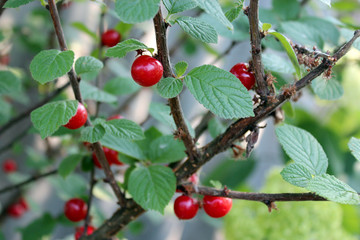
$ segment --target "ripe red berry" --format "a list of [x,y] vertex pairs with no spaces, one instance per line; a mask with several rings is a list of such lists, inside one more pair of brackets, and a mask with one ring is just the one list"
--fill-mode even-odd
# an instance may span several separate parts
[[[118,156],[118,152],[112,149],[106,148],[108,147],[103,147],[103,150],[106,158],[110,166],[111,165],[113,164],[118,165],[123,165],[123,163],[119,160]],[[93,159],[95,166],[99,167],[97,168],[102,168],[100,163],[94,152],[93,154]]]
[[132,77],[134,80],[136,82],[140,85],[145,87],[149,87],[154,85],[159,82],[162,77],[163,73],[163,67],[160,61],[150,56],[146,55],[143,55],[134,60],[131,69],[131,73]]
[[16,171],[17,169],[17,163],[12,159],[7,159],[3,162],[2,167],[4,172],[7,173],[11,173]]
[[[82,235],[82,234],[84,231],[84,226],[80,226],[82,227],[77,227],[76,229],[75,236],[75,240],[79,240]],[[90,235],[94,232],[95,228],[93,226],[89,225],[88,224],[86,236]]]
[[118,114],[111,116],[108,118],[107,117],[108,122],[109,120],[122,119],[124,118],[122,115]]
[[15,218],[18,218],[22,216],[26,211],[23,206],[19,203],[15,203],[11,205],[10,205],[8,209],[7,208],[7,213],[11,216]]
[[174,205],[174,211],[176,215],[179,219],[185,219],[183,220],[191,219],[195,217],[199,208],[199,206],[197,202],[195,200],[188,196],[184,195],[182,195],[175,200]]
[[70,221],[77,222],[82,220],[85,219],[87,212],[87,205],[82,199],[76,198],[72,198],[65,203],[64,212],[65,215]]
[[216,218],[220,218],[225,216],[230,210],[232,206],[232,199],[230,198],[211,196],[205,195],[203,199],[203,208],[207,214],[211,217]]
[[112,47],[116,45],[120,42],[121,38],[121,37],[120,33],[112,29],[110,29],[102,34],[101,39],[103,45],[108,47]]
[[245,87],[249,90],[255,85],[255,78],[252,72],[249,72],[249,67],[247,63],[238,63],[232,67],[230,71],[233,74],[240,80]]
[[81,127],[86,123],[87,117],[87,113],[86,109],[83,104],[79,103],[78,104],[77,112],[75,114],[64,127],[68,128],[69,129],[77,129]]
[[20,204],[23,208],[25,211],[29,210],[29,207],[25,199],[23,197],[19,199],[18,204]]

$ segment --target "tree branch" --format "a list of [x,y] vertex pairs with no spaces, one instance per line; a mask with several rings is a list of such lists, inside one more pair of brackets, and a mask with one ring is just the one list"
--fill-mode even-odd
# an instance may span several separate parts
[[[117,183],[113,174],[107,161],[100,142],[94,142],[92,146],[97,157],[104,171],[108,181],[110,185],[118,200],[120,206],[124,207],[126,203],[126,199],[124,193],[121,192],[120,188]],[[55,2],[55,0],[48,0],[49,8],[54,27],[60,47],[61,51],[66,51],[67,47],[59,16]],[[76,74],[73,68],[68,72],[68,76],[76,99],[81,103],[83,102],[80,91],[79,84]],[[89,116],[85,125],[86,126],[92,126]]]
[[265,80],[264,70],[261,59],[261,38],[262,40],[261,34],[259,30],[259,0],[250,0],[250,9],[248,13],[249,22],[250,28],[251,52],[252,56],[252,68],[253,68],[256,81],[257,88],[256,89],[259,94],[263,100],[266,100],[266,96],[270,93]]
[[90,185],[89,196],[87,205],[88,207],[86,216],[84,226],[84,230],[81,236],[86,236],[84,235],[88,232],[87,231],[90,221],[90,212],[92,204],[93,194],[93,190],[96,183],[95,174],[95,167],[93,166],[91,170],[90,177]]
[[[186,125],[181,106],[179,96],[175,97],[168,100],[168,101],[174,121],[177,127],[178,133],[180,137],[183,141],[190,159],[197,159],[199,156],[194,140],[191,135]],[[173,74],[170,63],[167,42],[166,32],[167,28],[167,24],[164,22],[161,11],[159,7],[159,11],[156,15],[153,20],[156,34],[156,38],[158,53],[158,57],[163,66],[164,71],[163,76],[164,78],[173,76]]]

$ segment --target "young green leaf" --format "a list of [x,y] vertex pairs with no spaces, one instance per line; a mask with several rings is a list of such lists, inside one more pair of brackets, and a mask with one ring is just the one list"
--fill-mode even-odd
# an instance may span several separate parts
[[173,135],[167,135],[158,138],[151,142],[150,147],[149,155],[150,159],[153,163],[169,163],[181,160],[182,159],[186,156],[185,151],[186,150],[184,146],[183,142],[180,141],[175,139]]
[[74,100],[70,100],[66,101],[62,101],[52,102],[42,106],[42,107],[38,108],[31,112],[31,120],[35,128],[39,131],[42,138],[45,138],[53,134],[59,127],[68,123],[71,118],[75,115],[78,106],[78,102]]
[[64,75],[69,72],[73,64],[74,60],[74,52],[69,50],[70,51],[61,51],[53,49],[54,50],[44,50],[37,54],[31,62],[30,67],[30,71],[34,79],[40,83],[44,84]]
[[174,67],[175,69],[175,73],[177,77],[180,77],[185,74],[186,71],[188,67],[188,63],[184,61],[179,61],[181,62],[176,63]]
[[311,86],[314,91],[319,98],[326,100],[336,100],[343,96],[344,90],[340,83],[335,79],[333,78],[329,79],[321,77],[317,77],[316,79],[312,81]]
[[101,140],[103,136],[104,136],[106,132],[104,127],[100,124],[96,124],[98,125],[83,128],[81,132],[80,141],[93,143]]
[[110,134],[105,134],[101,140],[100,141],[103,145],[119,152],[130,157],[141,160],[146,160],[146,157],[142,149],[135,142],[125,139],[120,138]]
[[163,0],[163,2],[169,14],[173,14],[176,13],[181,12],[195,8],[197,5],[196,1],[194,0]]
[[320,176],[316,176],[311,180],[310,180],[306,188],[308,190],[314,192],[319,195],[331,201],[332,201],[344,204],[360,204],[360,199],[358,193],[349,186],[332,175],[324,174]]
[[99,39],[95,32],[91,31],[87,26],[80,22],[74,22],[70,25],[73,27],[86,34],[92,38],[96,41],[100,40]]
[[121,20],[126,23],[139,23],[154,18],[159,9],[160,0],[145,0],[147,1],[139,0],[131,0],[133,1],[125,0],[116,0],[115,5],[115,10]]
[[219,3],[217,0],[196,0],[199,7],[201,8],[207,13],[215,17],[224,25],[230,30],[233,30],[233,26],[229,20],[228,20],[223,12]]
[[110,57],[114,57],[121,58],[125,57],[128,52],[134,51],[140,49],[148,49],[148,47],[146,45],[135,39],[128,39],[119,43],[115,46],[108,49],[107,50],[105,54],[105,56]]
[[276,134],[280,143],[287,154],[291,158],[297,163],[304,166],[309,170],[312,175],[320,175],[325,173],[327,169],[328,165],[328,159],[323,149],[316,139],[312,135],[306,131],[302,129],[289,125],[284,125],[276,128]]
[[200,19],[184,16],[177,18],[176,21],[184,31],[194,38],[206,43],[217,43],[217,38],[218,38],[216,30],[210,25]]
[[82,94],[83,99],[86,100],[90,99],[93,100],[101,102],[105,102],[112,103],[117,101],[117,97],[109,93],[105,92],[90,84],[84,81],[81,81],[80,84],[80,90]]
[[79,75],[96,72],[96,73],[100,71],[103,67],[103,63],[101,61],[94,57],[88,56],[85,56],[78,58],[75,63],[75,70],[78,75]]
[[265,69],[272,72],[282,73],[287,74],[291,74],[295,73],[295,70],[293,66],[289,60],[276,54],[273,52],[271,53],[266,53],[262,54],[262,59],[264,66]]
[[166,206],[170,201],[176,189],[176,180],[175,176],[173,172],[170,168],[158,165],[156,166],[142,167],[138,167],[132,171],[130,176],[128,186],[128,190],[136,202],[141,205],[144,209],[149,210],[154,210],[159,212],[163,214]]
[[263,23],[262,26],[262,30],[265,31],[269,31],[267,30],[271,29],[272,25],[269,23]]
[[120,138],[131,140],[140,140],[145,138],[143,131],[140,126],[133,122],[129,120],[125,119],[115,119],[113,120],[107,121],[102,123],[102,125],[106,130],[107,134],[113,135]]
[[25,5],[35,0],[7,0],[4,6],[2,7],[7,8],[16,8],[20,6]]
[[348,146],[351,151],[351,152],[355,158],[359,161],[360,161],[360,139],[358,139],[354,137],[352,137],[349,142],[348,145]]
[[159,83],[157,85],[157,89],[161,97],[166,98],[173,98],[180,94],[183,88],[183,83],[180,79],[174,78],[168,77],[170,78],[165,78],[161,79]]
[[300,66],[298,62],[297,57],[288,39],[283,35],[277,32],[273,31],[269,31],[269,34],[273,35],[275,37],[279,40],[287,54],[296,71],[297,76],[300,80],[301,76],[301,73]]
[[1,78],[0,85],[0,95],[6,95],[12,93],[17,93],[21,91],[21,82],[12,72],[8,71],[0,71],[0,80]]
[[56,221],[49,213],[45,213],[44,215],[36,219],[29,224],[25,227],[24,228],[20,228],[20,231],[22,236],[21,240],[37,240],[42,239],[49,238],[54,229],[56,225]]
[[190,71],[185,78],[185,82],[189,90],[198,101],[208,109],[220,117],[228,119],[233,118],[238,118],[254,116],[253,110],[252,99],[248,91],[234,75],[226,71],[211,65],[203,65]]
[[231,22],[232,22],[236,19],[237,19],[241,12],[242,8],[242,6],[240,7],[236,7],[232,8],[225,13],[226,18]]
[[289,182],[289,183],[299,187],[306,187],[308,183],[312,178],[312,176],[309,170],[304,166],[300,164],[294,163],[292,163],[284,168],[281,172],[281,175],[285,181]]
[[58,174],[64,178],[65,178],[71,173],[75,170],[76,166],[79,164],[83,157],[83,155],[81,154],[73,154],[63,159],[58,168]]
[[141,89],[141,86],[135,83],[133,79],[132,78],[122,77],[117,77],[106,82],[106,84],[104,86],[103,90],[110,94],[122,96],[120,95],[126,95],[134,93]]

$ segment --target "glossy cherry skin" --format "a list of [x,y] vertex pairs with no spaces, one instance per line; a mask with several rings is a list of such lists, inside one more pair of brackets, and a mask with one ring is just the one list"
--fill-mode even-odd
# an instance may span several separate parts
[[247,63],[238,63],[232,67],[230,71],[233,74],[240,80],[245,87],[249,90],[255,85],[255,78],[253,74],[254,73],[249,72],[248,68],[249,68]]
[[3,162],[2,167],[4,172],[7,173],[11,173],[16,171],[17,169],[17,163],[12,159],[7,159]]
[[65,203],[64,212],[65,215],[70,221],[77,222],[82,220],[85,219],[87,212],[87,205],[82,199],[76,198],[72,198]]
[[7,209],[7,213],[11,216],[15,218],[20,218],[26,211],[26,209],[19,203],[15,203],[13,204]]
[[175,214],[179,219],[186,220],[194,218],[198,212],[199,206],[194,199],[188,196],[184,195],[182,195],[175,200],[174,205],[174,210]]
[[111,116],[108,118],[107,117],[108,122],[109,120],[122,119],[124,118],[122,115],[118,114]]
[[211,217],[216,218],[220,218],[225,216],[230,210],[232,206],[232,199],[230,198],[211,196],[205,195],[203,199],[203,208],[207,214]]
[[86,123],[87,117],[87,113],[86,109],[83,104],[79,103],[78,104],[77,112],[75,114],[64,127],[68,128],[69,129],[77,129],[81,127]]
[[146,55],[143,55],[139,57],[133,62],[131,69],[131,74],[134,81],[140,85],[145,87],[149,87],[154,85],[159,82],[163,75],[163,67],[160,61],[150,56]]
[[[77,227],[76,229],[75,236],[75,240],[79,240],[81,236],[84,231],[84,226],[80,226],[82,227]],[[89,225],[88,224],[86,236],[90,235],[94,232],[95,228],[93,226]]]
[[108,47],[112,47],[116,45],[120,42],[121,38],[121,37],[120,33],[112,29],[110,29],[102,34],[101,39],[103,45]]
[[[106,148],[108,147],[103,147],[103,150],[106,158],[110,166],[111,165],[113,164],[118,165],[123,165],[123,163],[119,160],[118,156],[118,152],[112,149]],[[102,168],[100,163],[98,159],[95,154],[94,152],[93,154],[93,159],[95,166],[99,167],[97,168]]]

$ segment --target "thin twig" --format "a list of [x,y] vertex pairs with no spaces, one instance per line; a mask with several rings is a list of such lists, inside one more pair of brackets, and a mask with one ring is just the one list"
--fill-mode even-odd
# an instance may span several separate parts
[[0,148],[0,155],[7,150],[12,147],[14,143],[15,143],[21,139],[25,136],[27,135],[28,131],[31,127],[31,125],[30,125],[27,127],[19,134],[14,138],[6,145]]
[[41,106],[45,104],[57,96],[65,89],[70,85],[70,83],[66,83],[66,84],[57,89],[50,94],[42,100],[36,104],[32,106],[28,109],[26,110],[22,113],[11,119],[4,125],[2,127],[0,130],[0,135],[18,122],[25,118],[29,116],[32,111]]
[[84,237],[87,232],[88,227],[90,222],[90,212],[92,204],[93,194],[93,190],[96,183],[95,174],[95,167],[93,166],[91,170],[90,177],[90,185],[89,196],[87,205],[88,207],[86,216],[84,226],[84,230],[82,234]]
[[215,58],[210,64],[210,65],[214,65],[215,64],[224,57],[228,55],[230,52],[239,42],[235,41],[232,41],[231,43],[226,50]]
[[197,141],[203,132],[208,128],[208,124],[210,120],[214,117],[214,114],[212,112],[208,111],[203,117],[198,125],[195,129],[195,141]]
[[[97,157],[104,171],[110,185],[112,189],[118,200],[120,206],[124,207],[126,203],[126,199],[124,194],[120,189],[111,170],[108,162],[107,161],[100,142],[94,142],[92,146]],[[55,31],[57,36],[61,51],[66,51],[67,47],[59,16],[55,2],[55,0],[48,0],[49,9],[54,26]],[[70,68],[72,69],[68,72],[68,76],[75,96],[76,100],[82,103],[82,97],[80,91],[79,84],[74,68]],[[85,126],[92,126],[90,119],[88,118]]]
[[57,168],[56,170],[52,170],[48,172],[42,174],[36,175],[35,175],[24,181],[14,185],[8,186],[2,189],[0,189],[0,194],[2,194],[9,191],[13,190],[18,189],[28,184],[38,180],[45,177],[56,174],[58,172]]

